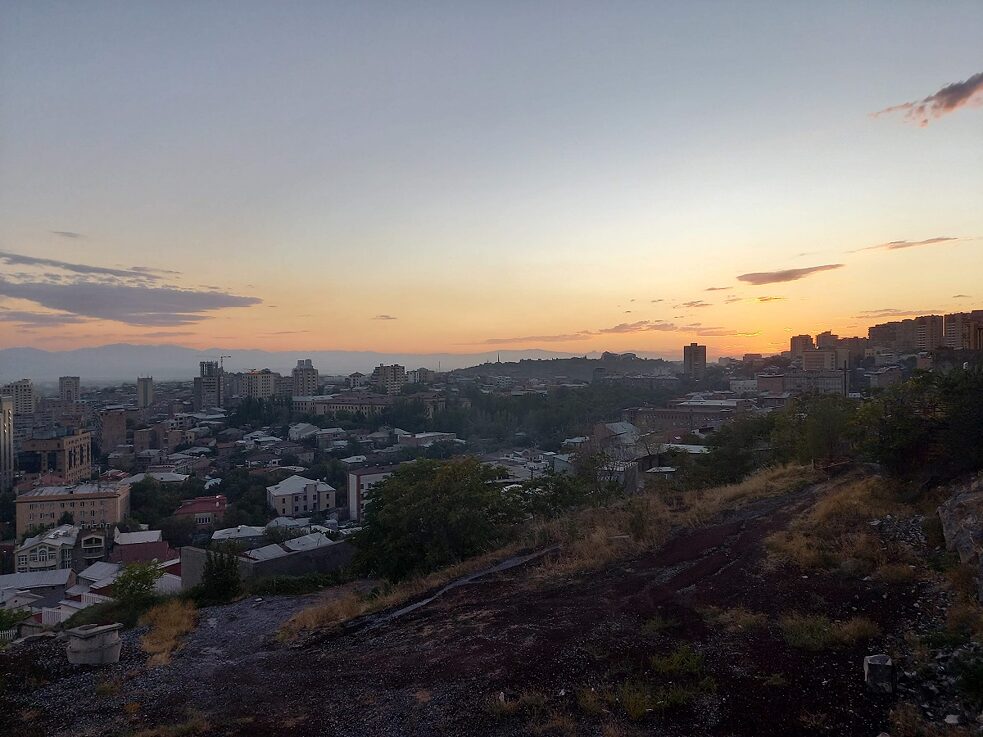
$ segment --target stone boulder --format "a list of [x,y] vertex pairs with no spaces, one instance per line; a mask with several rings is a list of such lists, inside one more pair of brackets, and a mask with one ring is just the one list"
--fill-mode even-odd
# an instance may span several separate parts
[[957,553],[962,563],[972,566],[975,570],[978,589],[983,581],[979,571],[983,558],[983,474],[971,481],[954,488],[952,495],[937,509],[947,550]]
[[889,694],[893,692],[894,686],[894,672],[892,659],[887,654],[878,654],[865,657],[863,663],[865,683],[868,689],[874,693]]

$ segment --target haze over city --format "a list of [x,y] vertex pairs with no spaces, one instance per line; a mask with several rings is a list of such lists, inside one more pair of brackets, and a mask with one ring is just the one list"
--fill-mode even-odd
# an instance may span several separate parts
[[0,345],[62,350],[120,342],[283,351],[342,350],[399,353],[470,353],[537,348],[579,354],[612,349],[679,359],[682,344],[699,340],[715,355],[787,350],[790,335],[822,329],[862,337],[873,324],[898,317],[973,309],[980,301],[983,171],[979,155],[983,69],[979,48],[983,9],[979,2],[863,4],[460,4],[198,3],[193,4],[5,2],[0,35]]

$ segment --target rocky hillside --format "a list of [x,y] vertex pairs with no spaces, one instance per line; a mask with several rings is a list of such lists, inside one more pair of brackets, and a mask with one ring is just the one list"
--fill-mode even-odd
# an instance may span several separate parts
[[[945,548],[933,507],[946,492],[907,504],[881,479],[853,474],[776,493],[741,496],[705,521],[691,510],[663,536],[645,531],[655,520],[635,519],[633,532],[599,541],[596,560],[567,546],[517,566],[473,577],[425,605],[397,616],[371,615],[324,627],[283,627],[298,612],[347,600],[348,591],[330,590],[314,596],[244,601],[199,611],[197,626],[165,665],[148,666],[140,628],[126,633],[119,665],[92,671],[67,665],[62,643],[54,640],[9,648],[0,654],[0,733],[7,735],[347,735],[792,735],[975,735],[983,666],[976,640],[983,630],[971,576]],[[874,694],[864,684],[863,657],[881,652],[894,657],[896,684],[893,694]],[[666,499],[659,502],[670,510],[689,501]]]

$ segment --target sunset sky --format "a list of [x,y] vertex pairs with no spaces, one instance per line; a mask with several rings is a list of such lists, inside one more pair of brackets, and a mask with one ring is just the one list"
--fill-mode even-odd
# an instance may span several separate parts
[[950,312],[983,307],[983,2],[602,3],[56,2],[8,0],[0,5],[0,345],[59,349],[123,342],[295,350],[327,349],[465,353],[533,347],[559,351],[634,350],[678,359],[684,342],[706,342],[712,356],[785,350],[790,334],[831,329],[842,335],[865,335],[869,325],[900,315]]

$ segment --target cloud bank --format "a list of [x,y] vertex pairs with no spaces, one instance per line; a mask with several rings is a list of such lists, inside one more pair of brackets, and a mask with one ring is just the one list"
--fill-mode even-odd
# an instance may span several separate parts
[[817,266],[768,272],[756,272],[740,275],[736,278],[741,281],[755,285],[760,285],[793,281],[801,279],[816,273],[842,268],[845,264],[827,264]]

